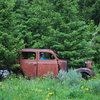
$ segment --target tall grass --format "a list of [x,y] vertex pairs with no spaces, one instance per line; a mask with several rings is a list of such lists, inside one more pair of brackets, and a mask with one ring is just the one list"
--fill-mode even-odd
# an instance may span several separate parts
[[[80,74],[75,73],[73,70],[71,70],[67,73],[63,72],[61,72],[58,74],[58,78],[52,78],[54,79],[48,78],[37,78],[32,80],[28,80],[24,78],[19,76],[19,77],[12,76],[8,79],[4,81],[0,82],[0,100],[100,100],[100,82],[99,78],[88,80],[90,81],[81,80],[81,78]],[[62,78],[61,76],[62,74]]]

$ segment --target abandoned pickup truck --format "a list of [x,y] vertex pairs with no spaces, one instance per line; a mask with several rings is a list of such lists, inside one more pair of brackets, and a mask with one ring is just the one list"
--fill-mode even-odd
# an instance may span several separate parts
[[[57,73],[58,75],[59,70],[66,71],[68,70],[67,61],[63,60],[60,60],[52,50],[46,49],[23,49],[18,52],[20,52],[20,56],[19,60],[20,64],[20,67],[23,73],[26,77],[31,78],[41,77],[45,75],[46,74],[48,74],[48,72],[52,72],[54,77],[56,77]],[[87,77],[87,75],[92,76],[94,76],[94,74],[91,68],[91,62],[88,61],[86,64],[87,64],[87,68],[82,68],[74,69],[78,72],[82,73],[83,76]]]

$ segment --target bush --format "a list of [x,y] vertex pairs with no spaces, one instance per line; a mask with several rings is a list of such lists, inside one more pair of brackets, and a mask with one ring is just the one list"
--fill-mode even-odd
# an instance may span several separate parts
[[68,72],[64,72],[60,70],[60,72],[59,72],[57,77],[58,77],[59,80],[63,83],[67,82],[68,84],[72,85],[78,83],[81,78],[82,78],[81,74],[76,72],[75,70],[71,69],[70,68]]

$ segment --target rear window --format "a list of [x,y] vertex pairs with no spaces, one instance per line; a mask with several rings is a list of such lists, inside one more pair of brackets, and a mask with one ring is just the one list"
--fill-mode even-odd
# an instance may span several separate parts
[[32,60],[36,59],[36,53],[34,52],[22,52],[22,59],[27,59]]

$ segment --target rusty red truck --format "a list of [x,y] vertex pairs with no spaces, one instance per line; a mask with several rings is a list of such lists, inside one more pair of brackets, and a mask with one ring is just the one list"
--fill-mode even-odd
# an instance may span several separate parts
[[[31,49],[25,48],[27,49],[23,49],[19,51],[20,53],[19,61],[20,63],[20,67],[24,75],[28,77],[28,78],[32,78],[41,77],[47,74],[49,73],[47,72],[52,72],[54,77],[56,77],[59,71],[59,70],[66,71],[68,70],[67,62],[66,60],[62,60],[57,57],[57,56],[52,50],[48,49]],[[74,69],[78,72],[82,73],[83,76],[88,77],[85,75],[93,76],[94,74],[91,68],[91,62],[88,62],[87,64],[87,68],[82,68]]]

